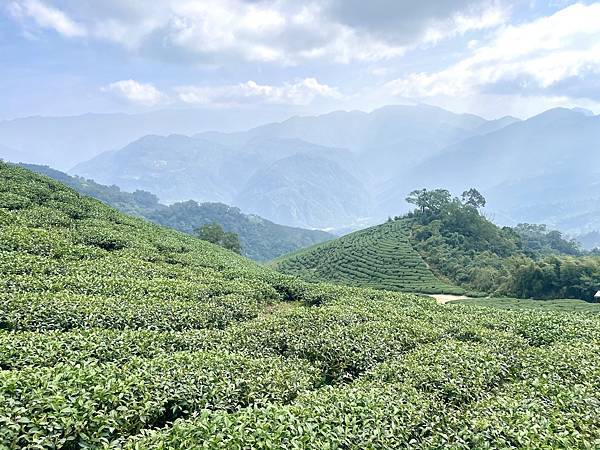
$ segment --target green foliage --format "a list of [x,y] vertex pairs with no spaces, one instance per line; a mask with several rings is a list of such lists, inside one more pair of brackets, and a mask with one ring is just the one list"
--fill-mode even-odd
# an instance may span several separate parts
[[203,203],[199,204],[193,201],[175,203],[156,210],[146,216],[150,220],[161,225],[167,226],[188,233],[193,233],[195,229],[210,223],[219,223],[225,231],[236,233],[239,237],[244,255],[252,259],[260,261],[270,260],[283,254],[333,238],[330,234],[317,230],[309,230],[276,224],[257,216],[244,214],[237,208],[218,203]]
[[559,231],[547,229],[546,225],[540,225],[521,223],[514,228],[515,232],[521,237],[524,251],[531,256],[536,257],[554,254],[562,254],[576,256],[580,255],[582,252],[577,241],[565,239]]
[[477,190],[472,188],[462,193],[461,198],[463,204],[473,207],[477,209],[485,207],[486,203],[486,200],[482,194]]
[[[238,449],[523,448],[597,448],[600,444],[600,345],[600,315],[530,309],[508,310],[460,304],[439,305],[431,298],[411,294],[347,286],[310,283],[269,270],[215,245],[120,214],[53,181],[18,168],[0,164],[0,199],[18,195],[19,201],[6,201],[0,211],[0,448],[73,450],[81,448],[172,449]],[[405,223],[394,221],[386,224],[391,256],[416,257],[415,272],[426,266],[410,247],[397,246],[406,236]]]
[[576,298],[590,300],[600,284],[600,275],[597,269],[600,259],[592,257],[575,259],[566,255],[580,256],[581,252],[576,242],[565,240],[558,231],[548,231],[544,225],[519,224],[516,228],[498,227],[479,213],[478,208],[485,206],[485,198],[477,191],[472,189],[463,193],[462,199],[451,199],[447,191],[415,191],[411,196],[418,208],[404,218],[396,218],[410,229],[411,243],[438,276],[446,278],[470,291],[482,292],[526,298]]
[[600,258],[591,256],[576,258],[568,256],[549,256],[537,261],[531,260],[513,259],[509,260],[511,276],[504,287],[507,293],[521,298],[573,298],[591,301],[600,284]]
[[225,232],[219,224],[215,223],[211,223],[203,226],[195,231],[196,236],[200,239],[215,244],[239,254],[241,254],[242,249],[237,234],[230,232]]
[[416,206],[422,214],[438,214],[451,202],[451,195],[449,191],[442,189],[430,190],[422,189],[420,190],[416,190],[411,192],[406,199],[407,202]]
[[335,240],[287,255],[274,261],[272,266],[283,272],[299,276],[310,281],[328,281],[357,286],[367,286],[382,289],[428,293],[463,293],[462,289],[454,287],[436,278],[420,256],[412,247],[404,223],[400,221],[394,221],[347,235]]

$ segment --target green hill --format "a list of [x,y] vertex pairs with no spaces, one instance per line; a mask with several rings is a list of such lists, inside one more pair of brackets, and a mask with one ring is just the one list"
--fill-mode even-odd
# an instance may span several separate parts
[[600,283],[600,258],[584,253],[575,242],[564,238],[560,233],[539,225],[521,224],[514,228],[497,226],[480,214],[478,207],[485,204],[485,199],[475,190],[465,192],[462,199],[453,198],[447,190],[413,191],[410,200],[418,205],[415,211],[381,225],[364,230],[278,258],[271,264],[280,272],[296,275],[308,281],[327,281],[382,289],[429,293],[469,293],[476,296],[492,295],[525,298],[573,298],[591,301]]
[[600,401],[600,319],[598,315],[530,310],[510,311],[465,305],[442,306],[427,298],[409,294],[302,282],[193,237],[128,216],[44,176],[0,162],[0,449],[212,449],[235,448],[247,449],[510,448],[595,448],[600,431],[597,408]]
[[439,280],[428,267],[417,251],[412,248],[406,223],[400,221],[394,221],[355,232],[337,239],[286,255],[273,261],[272,266],[282,272],[298,276],[309,281],[325,281],[390,290],[429,293],[461,293],[465,291]]
[[132,193],[122,191],[116,186],[106,186],[85,178],[69,175],[45,166],[26,164],[21,164],[21,166],[50,177],[71,187],[81,193],[98,199],[116,208],[125,213],[143,217],[157,224],[167,226],[183,232],[190,233],[208,223],[219,223],[226,231],[235,233],[239,236],[244,256],[259,261],[266,261],[298,249],[331,239],[333,235],[322,231],[297,228],[274,223],[261,217],[242,213],[238,208],[219,203],[200,203],[189,201],[177,203],[167,206],[159,203],[158,198],[149,192],[138,190]]

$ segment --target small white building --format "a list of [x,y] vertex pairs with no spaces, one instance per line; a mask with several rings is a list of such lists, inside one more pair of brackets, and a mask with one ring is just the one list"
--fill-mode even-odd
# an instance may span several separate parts
[[600,302],[600,290],[595,294],[595,297],[594,295],[595,300]]

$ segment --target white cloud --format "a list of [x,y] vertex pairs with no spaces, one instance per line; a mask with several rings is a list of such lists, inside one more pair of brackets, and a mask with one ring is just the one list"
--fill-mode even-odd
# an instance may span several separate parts
[[496,26],[505,19],[498,0],[423,0],[417,2],[407,2],[403,0],[310,0],[299,2],[292,0],[168,0],[136,1],[110,0],[94,1],[72,0],[44,0],[46,4],[59,3],[60,9],[47,6],[40,0],[11,0],[12,9],[23,15],[33,18],[37,25],[44,28],[53,28],[68,36],[84,36],[116,43],[130,50],[159,58],[208,63],[224,63],[233,61],[274,62],[290,65],[316,59],[340,63],[384,60],[402,55],[409,47],[425,42],[429,43],[470,30]]
[[28,19],[32,19],[39,27],[51,29],[67,37],[80,37],[86,35],[86,29],[80,24],[71,19],[66,13],[56,8],[50,7],[38,0],[24,0],[20,1],[13,1],[8,4],[8,11],[12,16],[21,21]]
[[600,75],[600,4],[575,4],[563,9],[548,17],[543,17],[522,25],[504,27],[487,44],[475,43],[471,45],[471,55],[443,70],[431,73],[417,72],[388,83],[386,89],[394,95],[422,98],[440,96],[463,96],[492,91],[526,94],[548,90],[559,89],[559,85],[575,77],[580,77],[579,84],[584,85],[583,77]]
[[308,78],[292,83],[286,83],[280,86],[264,85],[259,84],[254,81],[231,85],[219,86],[180,86],[175,88],[178,98],[183,102],[188,104],[220,106],[228,106],[252,103],[282,104],[289,105],[305,106],[320,98],[330,98],[339,99],[343,96],[334,88],[320,83],[314,78]]
[[144,106],[155,106],[167,100],[167,96],[160,91],[151,84],[147,83],[141,83],[134,80],[131,79],[114,82],[102,88],[102,91],[111,93],[132,103]]

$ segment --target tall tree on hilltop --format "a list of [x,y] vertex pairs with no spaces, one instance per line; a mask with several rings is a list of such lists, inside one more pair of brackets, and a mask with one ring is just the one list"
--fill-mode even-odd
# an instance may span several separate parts
[[472,188],[462,193],[461,197],[463,204],[471,206],[477,209],[485,207],[486,203],[485,197],[475,188]]

